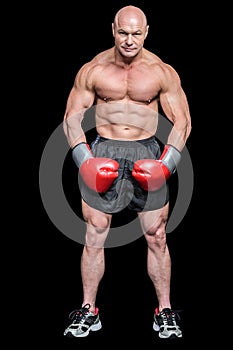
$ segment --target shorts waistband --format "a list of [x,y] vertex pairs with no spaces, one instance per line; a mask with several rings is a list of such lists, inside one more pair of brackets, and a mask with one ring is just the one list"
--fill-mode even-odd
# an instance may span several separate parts
[[156,140],[155,136],[151,136],[151,137],[145,139],[135,140],[126,140],[110,139],[103,137],[99,135],[97,135],[97,137],[95,141],[95,143],[100,142],[106,142],[107,140],[108,144],[111,144],[117,146],[122,146],[127,147],[127,145],[129,146],[136,142],[144,145],[149,144],[152,142],[154,142]]

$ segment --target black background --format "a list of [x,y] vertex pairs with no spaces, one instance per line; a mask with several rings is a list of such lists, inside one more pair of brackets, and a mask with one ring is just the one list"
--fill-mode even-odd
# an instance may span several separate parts
[[[68,317],[69,312],[79,307],[82,301],[82,294],[80,274],[80,260],[82,246],[68,238],[55,227],[47,215],[40,197],[39,184],[35,191],[37,202],[35,223],[30,227],[34,232],[29,240],[33,274],[29,263],[26,268],[30,275],[27,293],[30,312],[30,323],[36,320],[31,346],[40,342],[45,346],[69,348],[93,345],[100,346],[107,345],[111,346],[128,344],[136,345],[140,342],[145,342],[149,348],[162,345],[152,329],[153,313],[157,301],[146,271],[146,245],[143,237],[123,247],[106,249],[106,272],[100,286],[96,304],[100,308],[103,330],[82,339],[67,339],[63,337],[63,331],[69,322]],[[191,156],[194,170],[194,188],[192,200],[186,215],[180,225],[167,237],[172,259],[171,301],[174,308],[183,310],[181,316],[183,321],[184,337],[178,344],[188,346],[194,343],[201,344],[202,335],[197,330],[197,323],[200,318],[200,300],[206,297],[207,289],[203,288],[203,282],[208,285],[208,266],[203,247],[205,233],[200,222],[203,214],[201,166],[199,156],[204,138],[203,121],[204,111],[202,101],[205,95],[203,87],[208,76],[207,70],[203,73],[203,68],[209,63],[204,51],[200,56],[200,47],[205,41],[208,47],[208,30],[205,25],[205,15],[196,4],[188,3],[184,6],[181,2],[161,3],[146,1],[130,1],[132,5],[139,6],[146,14],[150,27],[145,46],[175,68],[178,72],[189,101],[193,128],[187,146]],[[62,122],[67,98],[77,72],[82,65],[94,57],[99,52],[113,46],[111,26],[116,11],[129,3],[125,1],[98,2],[81,4],[64,2],[48,7],[38,3],[31,11],[27,33],[32,29],[33,39],[27,59],[30,64],[28,68],[31,74],[31,82],[28,88],[28,97],[32,94],[34,127],[37,136],[38,163],[34,159],[33,164],[37,178],[42,153],[48,139],[58,125]],[[64,186],[73,205],[79,210],[79,198],[74,198],[72,185],[76,180],[75,168],[68,158],[66,171],[71,170],[71,174],[64,173]],[[129,212],[116,219],[124,221],[129,218]]]

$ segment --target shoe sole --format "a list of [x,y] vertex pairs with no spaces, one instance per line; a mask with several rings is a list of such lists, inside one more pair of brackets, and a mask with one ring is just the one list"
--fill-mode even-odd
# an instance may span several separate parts
[[[163,339],[169,339],[182,338],[182,333],[178,335],[174,333],[172,333],[168,336],[165,336],[160,333],[159,332],[159,337]],[[161,331],[160,330],[160,328],[154,321],[153,326],[153,330],[155,330],[157,332]]]
[[159,332],[159,337],[162,339],[173,339],[182,338],[182,334],[178,335],[177,335],[174,333],[173,333],[168,336],[164,336],[160,333]]
[[98,323],[91,326],[90,326],[86,332],[79,334],[75,334],[76,330],[71,331],[70,329],[67,333],[65,332],[64,331],[64,335],[68,337],[85,337],[89,335],[90,331],[97,331],[101,329],[102,327],[102,325],[100,321]]

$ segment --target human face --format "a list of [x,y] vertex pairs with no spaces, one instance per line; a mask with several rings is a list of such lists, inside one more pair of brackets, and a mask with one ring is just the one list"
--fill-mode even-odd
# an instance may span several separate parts
[[148,26],[144,25],[132,20],[130,23],[125,23],[123,22],[112,26],[113,31],[113,35],[115,39],[115,47],[123,57],[128,58],[132,58],[136,56],[142,48],[146,37],[148,32]]

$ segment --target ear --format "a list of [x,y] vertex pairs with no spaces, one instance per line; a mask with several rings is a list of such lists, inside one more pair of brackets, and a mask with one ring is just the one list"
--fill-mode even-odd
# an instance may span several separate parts
[[145,36],[144,38],[145,40],[148,34],[149,29],[149,25],[147,25],[146,27]]
[[112,28],[113,38],[115,35],[114,23],[112,23]]

